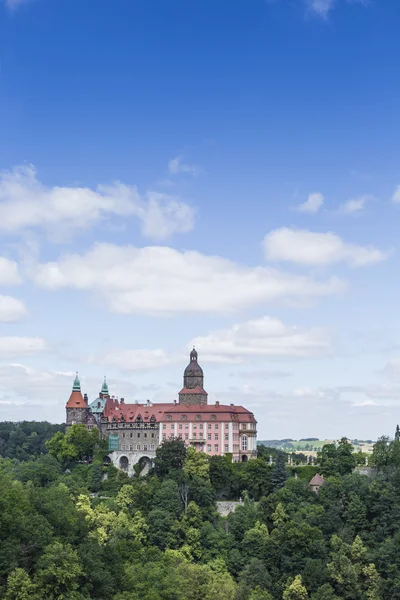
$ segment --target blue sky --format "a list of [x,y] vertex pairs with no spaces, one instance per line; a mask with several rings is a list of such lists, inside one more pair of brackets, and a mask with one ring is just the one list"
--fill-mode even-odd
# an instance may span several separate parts
[[399,274],[400,162],[399,3],[395,0],[362,2],[354,0],[229,0],[0,0],[0,413],[2,419],[43,418],[61,422],[76,369],[90,398],[95,398],[106,372],[112,393],[128,400],[171,401],[177,397],[189,350],[195,342],[205,374],[210,401],[234,402],[255,410],[261,438],[318,436],[372,438],[392,432],[400,418]]

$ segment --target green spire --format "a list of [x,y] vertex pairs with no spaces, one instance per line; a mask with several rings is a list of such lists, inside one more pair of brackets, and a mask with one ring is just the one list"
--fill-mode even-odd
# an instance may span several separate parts
[[104,376],[104,380],[101,391],[102,394],[107,394],[108,396],[109,392],[108,385],[106,381],[106,376]]
[[72,390],[73,392],[76,391],[80,392],[81,390],[81,386],[80,381],[78,376],[78,372],[76,372],[76,376],[74,381]]

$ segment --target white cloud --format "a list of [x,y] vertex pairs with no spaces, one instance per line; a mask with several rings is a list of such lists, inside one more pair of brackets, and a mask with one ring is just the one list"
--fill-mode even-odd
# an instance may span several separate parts
[[22,5],[23,4],[27,4],[25,3],[29,2],[33,0],[5,0],[5,2],[6,6],[10,9],[15,9]]
[[46,231],[49,235],[70,235],[73,231],[86,229],[112,216],[121,217],[135,217],[141,221],[143,234],[157,240],[162,240],[175,233],[186,233],[194,227],[194,210],[187,204],[174,196],[148,191],[142,198],[136,187],[117,182],[110,185],[100,185],[95,189],[77,186],[73,187],[62,186],[46,187],[37,178],[35,169],[32,165],[16,167],[10,171],[0,172],[0,232],[11,234],[33,228],[39,228]]
[[0,322],[9,322],[7,323],[15,322],[20,320],[27,315],[27,310],[23,302],[18,299],[8,296],[0,295]]
[[302,204],[298,206],[298,211],[305,212],[313,214],[317,213],[322,206],[324,202],[324,196],[319,193],[313,193],[308,196],[307,201]]
[[392,201],[397,204],[400,204],[400,185],[398,185],[395,190],[392,197]]
[[320,17],[327,18],[329,13],[335,4],[335,0],[309,0],[308,5],[309,3],[309,9]]
[[173,364],[184,363],[185,357],[176,353],[168,353],[161,349],[152,350],[140,349],[127,350],[115,349],[108,349],[106,352],[89,355],[87,358],[88,363],[107,366],[107,368],[114,367],[124,371],[140,371],[140,372],[158,369]]
[[367,202],[372,199],[370,195],[363,195],[359,197],[351,199],[339,207],[339,212],[346,215],[351,214],[357,213],[363,211]]
[[16,262],[0,256],[0,285],[15,285],[21,283],[21,280],[18,269],[18,266]]
[[384,252],[372,246],[362,246],[345,243],[338,235],[331,233],[317,233],[306,230],[297,230],[286,228],[281,228],[268,233],[263,242],[266,258],[271,261],[289,261],[303,265],[318,266],[324,266],[335,263],[342,262],[354,268],[376,264],[388,258],[391,252]]
[[200,173],[200,169],[198,166],[189,164],[183,162],[182,156],[177,156],[169,161],[168,166],[169,171],[171,175],[176,175],[182,173],[190,174],[196,177]]
[[277,319],[266,316],[261,318],[234,325],[230,329],[221,330],[207,336],[195,338],[190,344],[199,348],[207,361],[222,362],[243,362],[247,359],[259,356],[290,357],[305,357],[320,356],[328,353],[331,346],[328,334],[321,328],[311,328],[307,329],[286,325]]
[[292,275],[272,268],[260,267],[243,267],[229,260],[216,256],[208,256],[195,251],[180,251],[167,247],[148,247],[118,246],[110,244],[98,244],[85,254],[72,254],[61,257],[58,261],[41,264],[28,268],[27,273],[39,287],[53,290],[71,288],[95,292],[97,299],[103,300],[111,311],[125,314],[136,313],[154,315],[165,315],[177,313],[220,313],[233,312],[248,306],[263,304],[276,300],[285,301],[310,299],[341,292],[345,287],[342,281],[336,278],[319,280],[309,277]]
[[0,357],[8,358],[31,355],[41,352],[47,349],[47,345],[45,340],[41,338],[21,337],[0,337]]

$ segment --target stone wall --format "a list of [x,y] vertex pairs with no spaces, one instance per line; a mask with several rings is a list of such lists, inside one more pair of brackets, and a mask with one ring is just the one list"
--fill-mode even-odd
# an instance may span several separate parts
[[217,510],[219,514],[223,517],[227,516],[231,513],[235,511],[238,506],[243,504],[243,502],[239,501],[217,501]]
[[134,466],[142,459],[148,459],[144,461],[144,467],[140,474],[142,476],[148,473],[156,454],[155,451],[141,452],[119,451],[112,451],[108,455],[115,467],[127,473],[131,477],[135,475]]

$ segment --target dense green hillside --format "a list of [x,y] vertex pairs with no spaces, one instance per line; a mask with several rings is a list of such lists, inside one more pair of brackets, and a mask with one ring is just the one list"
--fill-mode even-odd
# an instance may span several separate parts
[[[0,458],[0,598],[7,600],[312,600],[392,600],[400,597],[400,434],[391,444],[385,437],[377,443],[372,461],[376,467],[371,478],[353,472],[357,460],[352,447],[345,439],[338,444],[325,445],[318,457],[318,470],[326,479],[318,494],[312,493],[308,481],[317,469],[310,466],[287,468],[285,453],[261,447],[258,460],[233,465],[227,457],[209,457],[184,446],[179,439],[164,442],[158,450],[154,468],[148,476],[129,480],[125,474],[103,464],[105,453],[96,431],[88,432],[83,426],[74,426],[69,434],[57,433],[47,445],[50,452],[25,461],[9,458]],[[224,519],[216,511],[216,498],[243,499],[237,510]],[[267,464],[272,452],[274,463]]]

